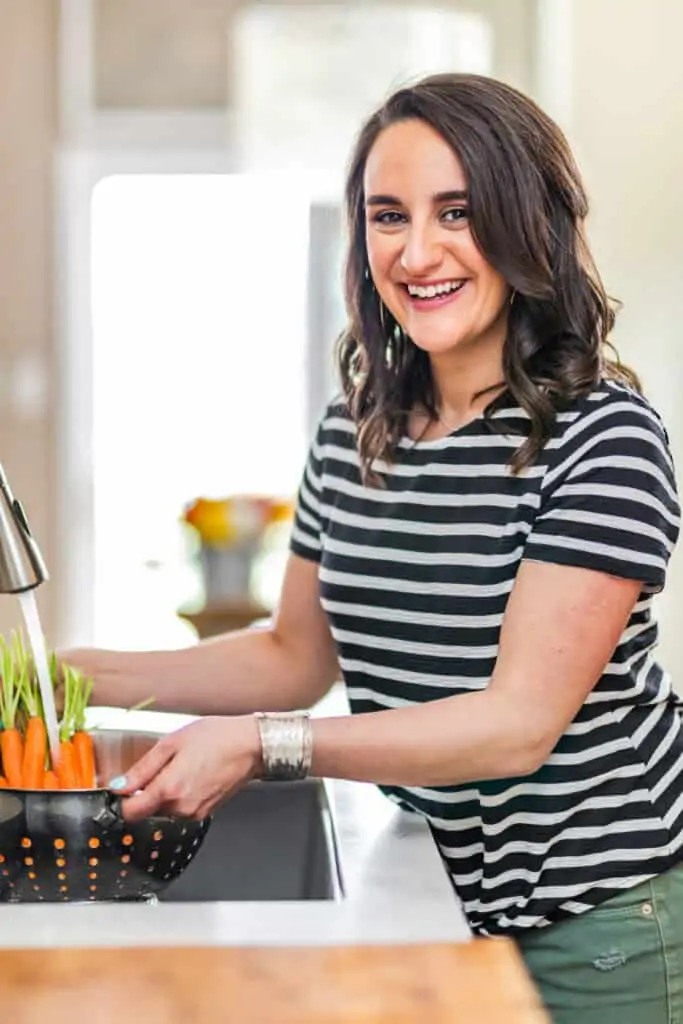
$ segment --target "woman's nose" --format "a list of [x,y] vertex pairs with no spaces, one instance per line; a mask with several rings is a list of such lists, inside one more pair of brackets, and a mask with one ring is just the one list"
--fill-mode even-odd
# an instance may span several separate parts
[[427,227],[420,227],[413,225],[406,238],[401,258],[401,265],[407,274],[415,276],[422,276],[440,264],[442,258],[441,247],[433,232]]

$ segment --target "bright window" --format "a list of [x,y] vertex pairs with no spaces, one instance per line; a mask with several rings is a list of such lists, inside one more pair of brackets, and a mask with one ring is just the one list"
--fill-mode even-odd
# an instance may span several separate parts
[[194,595],[197,581],[187,565],[178,518],[184,503],[199,495],[219,496],[240,491],[292,495],[299,481],[307,446],[306,383],[308,237],[310,201],[305,189],[286,176],[137,175],[107,177],[94,189],[92,214],[93,326],[94,335],[93,444],[95,515],[95,643],[133,648],[181,645],[194,637],[175,612]]

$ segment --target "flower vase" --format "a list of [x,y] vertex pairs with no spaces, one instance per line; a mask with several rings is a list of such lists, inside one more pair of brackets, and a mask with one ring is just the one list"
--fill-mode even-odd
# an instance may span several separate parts
[[204,544],[200,546],[200,562],[207,605],[233,600],[243,600],[249,598],[251,589],[251,578],[255,560],[260,548],[259,541],[250,540],[238,543],[228,547],[221,547]]

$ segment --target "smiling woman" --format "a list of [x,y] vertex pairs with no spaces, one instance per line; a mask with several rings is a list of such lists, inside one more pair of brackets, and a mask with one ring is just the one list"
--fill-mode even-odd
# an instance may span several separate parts
[[[345,290],[349,319],[339,350],[343,394],[323,414],[303,475],[282,596],[271,628],[228,636],[180,652],[73,651],[68,657],[96,679],[95,699],[126,706],[154,692],[159,707],[208,715],[162,744],[120,783],[131,818],[161,807],[199,816],[253,777],[330,776],[374,782],[392,799],[427,818],[473,931],[485,935],[515,935],[557,1024],[666,1024],[683,1017],[683,732],[671,680],[655,657],[658,633],[652,597],[665,586],[668,562],[679,534],[680,508],[666,429],[629,371],[609,359],[608,334],[614,317],[583,240],[587,200],[566,142],[555,124],[530,100],[502,83],[470,75],[430,77],[392,96],[361,130],[345,192],[350,235]],[[331,686],[341,668],[353,715],[309,720],[303,712]]]

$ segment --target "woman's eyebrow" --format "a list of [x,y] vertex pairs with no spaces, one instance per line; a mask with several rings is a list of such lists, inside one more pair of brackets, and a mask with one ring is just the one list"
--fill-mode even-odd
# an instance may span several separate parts
[[394,205],[401,205],[401,201],[395,196],[380,194],[375,194],[367,197],[365,201],[365,206]]
[[453,190],[437,193],[433,198],[434,202],[438,203],[445,202],[466,200],[468,196],[467,190],[461,189],[457,190]]
[[[366,207],[375,206],[395,206],[402,205],[401,201],[398,197],[386,194],[374,194],[367,197],[365,201]],[[467,199],[467,190],[450,190],[437,193],[432,197],[433,203],[439,203],[453,201],[461,201]]]

